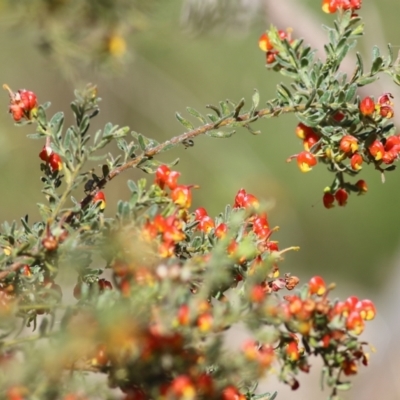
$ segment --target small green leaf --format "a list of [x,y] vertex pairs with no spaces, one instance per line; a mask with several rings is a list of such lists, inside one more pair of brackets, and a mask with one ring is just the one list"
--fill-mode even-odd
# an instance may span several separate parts
[[217,107],[213,105],[209,104],[205,106],[207,107],[205,108],[208,108],[214,111],[219,118],[221,118],[223,116],[221,112],[218,108],[219,107]]
[[377,77],[375,76],[361,76],[357,81],[357,83],[359,87],[370,84],[371,83],[377,80]]
[[215,138],[226,138],[231,137],[234,133],[235,135],[235,131],[228,132],[218,131],[210,131],[206,133],[209,136]]
[[27,137],[31,139],[42,139],[47,136],[43,133],[34,133],[32,134],[27,134]]
[[207,114],[207,117],[214,123],[216,123],[219,119],[218,117],[212,114]]
[[115,128],[114,128],[113,124],[109,123],[106,123],[106,124],[103,130],[103,138],[108,137],[106,136],[111,136],[113,131],[114,131]]
[[373,46],[372,53],[372,62],[374,62],[379,56],[380,58],[380,51],[378,47],[377,46]]
[[148,173],[152,174],[156,172],[157,168],[164,163],[161,162],[156,160],[147,160],[143,162],[138,164],[137,167],[138,168],[147,173]]
[[79,126],[81,136],[84,136],[88,130],[90,125],[90,120],[89,116],[85,115],[84,116]]
[[160,153],[163,152],[168,151],[177,146],[177,144],[171,143],[168,144],[162,148],[162,151],[161,149]]
[[127,185],[128,183],[128,187],[131,192],[137,192],[138,190],[138,188],[135,182],[131,180],[128,180]]
[[400,86],[400,74],[396,74],[392,76],[394,83]]
[[260,95],[257,89],[256,88],[252,97],[252,103],[254,104],[252,104],[255,110],[258,106],[260,101]]
[[356,84],[352,84],[347,90],[345,97],[344,102],[351,102],[356,94],[357,86]]
[[189,130],[193,130],[194,128],[194,126],[189,121],[184,118],[177,112],[176,115],[176,117],[181,124],[186,128]]
[[45,111],[43,107],[44,106],[39,106],[37,110],[37,120],[42,127],[45,127],[47,124],[47,119]]
[[125,137],[130,130],[131,129],[127,126],[120,128],[113,133],[113,138],[115,139]]
[[21,218],[21,222],[24,228],[26,233],[28,234],[32,233],[31,229],[27,223],[27,215],[26,218]]
[[196,110],[193,108],[189,107],[185,108],[187,109],[188,113],[197,118],[204,124],[208,123],[207,122],[206,118],[202,115]]
[[142,151],[145,151],[146,150],[146,146],[144,138],[141,134],[138,134],[138,137],[137,137],[139,145]]
[[371,75],[374,75],[380,72],[381,68],[383,64],[383,60],[382,57],[377,57],[373,62],[371,69]]
[[221,101],[220,103],[219,101],[220,108],[222,112],[222,114],[226,117],[232,115],[232,113],[226,101]]
[[67,149],[71,146],[70,145],[72,134],[73,133],[72,129],[68,128],[65,134],[63,144],[64,148]]

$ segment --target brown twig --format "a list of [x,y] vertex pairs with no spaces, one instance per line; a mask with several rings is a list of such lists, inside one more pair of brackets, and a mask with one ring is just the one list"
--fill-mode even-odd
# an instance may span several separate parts
[[[252,113],[248,112],[238,116],[227,118],[215,123],[209,123],[174,137],[154,147],[147,150],[142,154],[136,157],[132,160],[116,168],[105,177],[97,182],[96,186],[81,202],[81,209],[85,208],[92,200],[94,195],[101,189],[104,188],[107,183],[126,170],[133,168],[140,164],[143,160],[151,158],[165,149],[168,145],[176,145],[218,128],[218,129],[235,123],[236,122],[244,122],[252,120],[256,117],[261,118],[261,117],[279,115],[277,114],[302,111],[305,109],[305,105],[297,105],[295,106],[290,106],[261,109]],[[67,219],[68,223],[75,214],[70,214]]]

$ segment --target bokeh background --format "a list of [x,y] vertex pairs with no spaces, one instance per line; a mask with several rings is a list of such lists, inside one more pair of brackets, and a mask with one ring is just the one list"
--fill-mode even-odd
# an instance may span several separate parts
[[[243,97],[249,101],[255,87],[260,91],[262,102],[274,97],[275,85],[285,79],[278,74],[266,70],[264,55],[258,48],[258,37],[271,23],[283,29],[293,27],[295,37],[304,37],[306,42],[319,49],[318,56],[323,57],[321,49],[326,37],[322,24],[331,24],[334,17],[322,14],[320,0],[171,0],[121,1],[46,0],[10,1],[0,0],[1,81],[15,90],[24,88],[35,91],[41,102],[52,100],[51,114],[64,109],[68,123],[72,123],[69,108],[74,89],[88,82],[97,83],[102,99],[101,114],[93,123],[93,132],[110,121],[161,141],[184,132],[173,115],[178,111],[184,114],[187,105],[206,113],[205,105],[227,99],[237,101]],[[180,157],[178,168],[182,173],[182,182],[199,184],[202,188],[194,193],[194,206],[205,206],[212,216],[223,210],[241,187],[272,204],[270,223],[281,226],[277,236],[282,248],[299,244],[301,251],[287,254],[282,270],[297,275],[305,282],[313,275],[320,274],[328,281],[338,283],[337,295],[343,297],[354,294],[373,299],[378,305],[379,315],[376,321],[368,325],[365,336],[379,351],[371,357],[371,366],[361,372],[347,399],[374,399],[383,397],[388,400],[400,398],[397,361],[399,353],[396,339],[400,334],[398,285],[400,274],[399,229],[400,171],[388,173],[383,185],[379,173],[367,167],[360,177],[368,182],[369,190],[366,196],[351,196],[346,207],[326,210],[321,202],[323,188],[331,183],[332,178],[322,165],[307,174],[301,174],[294,163],[285,163],[287,157],[299,151],[302,145],[293,132],[297,123],[294,116],[288,115],[255,124],[263,133],[256,137],[241,129],[230,139],[197,138],[193,148],[180,147],[162,155],[165,162]],[[44,143],[27,139],[25,134],[33,132],[31,127],[16,128],[7,112],[8,96],[4,91],[0,105],[0,221],[19,219],[28,213],[31,222],[40,217],[35,203],[42,201],[38,154]],[[385,52],[386,43],[391,43],[396,54],[400,48],[400,38],[397,20],[400,10],[400,3],[389,0],[367,0],[360,13],[366,22],[366,34],[357,47],[368,63],[372,46],[377,44]],[[328,394],[320,392],[318,376],[302,377],[300,392],[292,394],[272,379],[261,386],[269,390],[279,390],[278,399],[324,399]],[[131,170],[112,182],[105,188],[108,215],[113,215],[117,200],[128,196],[126,180],[143,177],[143,172]],[[400,116],[400,90],[393,84],[383,79],[363,93],[378,96],[386,90],[395,95],[395,117]],[[352,71],[353,65],[350,56],[344,68]]]

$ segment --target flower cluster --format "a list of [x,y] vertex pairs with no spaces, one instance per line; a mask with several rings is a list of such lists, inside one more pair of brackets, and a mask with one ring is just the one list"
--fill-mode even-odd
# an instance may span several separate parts
[[[390,165],[399,158],[400,148],[400,135],[391,132],[383,137],[375,133],[375,140],[371,140],[374,136],[365,136],[363,132],[359,135],[344,134],[340,139],[334,141],[322,135],[314,128],[309,127],[300,122],[295,129],[296,136],[302,140],[304,151],[288,158],[288,162],[296,158],[299,168],[303,172],[309,172],[317,163],[318,159],[327,164],[332,165],[341,171],[345,171],[352,175],[357,174],[362,168],[363,163],[373,163],[378,170],[381,164]],[[366,97],[360,102],[359,109],[361,124],[368,126],[392,118],[394,113],[393,108],[392,97],[388,92],[379,97],[376,104],[370,96]],[[323,203],[326,208],[331,208],[336,200],[340,206],[344,206],[347,202],[349,192],[354,192],[361,195],[367,191],[367,186],[364,180],[358,180],[354,185],[337,181],[331,186],[324,189]],[[345,118],[344,114],[336,113],[332,118],[339,123]]]
[[338,11],[339,10],[344,10],[342,11],[350,10],[354,11],[360,9],[362,4],[362,0],[323,0],[322,6],[322,10],[326,13],[334,13]]
[[48,145],[44,145],[39,155],[40,159],[44,161],[50,168],[52,172],[59,171],[62,169],[62,161],[60,156],[52,150],[52,148]]
[[38,104],[36,95],[31,91],[26,90],[22,89],[14,93],[7,85],[3,85],[3,88],[9,92],[10,100],[9,112],[11,113],[13,118],[15,122],[20,122],[24,118],[28,120],[31,120],[36,111]]
[[[276,60],[276,55],[279,54],[279,50],[276,45],[274,45],[268,32],[265,32],[260,36],[259,41],[259,46],[262,51],[266,53],[266,65],[274,64]],[[279,30],[278,33],[278,40],[281,41],[285,40],[292,44],[291,34],[291,30],[288,29],[287,31]]]
[[[365,321],[371,320],[375,317],[376,311],[374,304],[369,300],[360,300],[353,295],[344,301],[330,302],[326,295],[333,287],[327,287],[323,279],[319,276],[313,276],[308,283],[308,290],[295,295],[284,296],[284,302],[280,303],[275,312],[281,314],[290,333],[282,339],[280,346],[281,354],[293,372],[298,369],[304,372],[309,372],[308,356],[312,354],[320,354],[331,366],[348,375],[357,373],[358,362],[367,365],[368,355],[363,348],[363,344],[355,342],[354,335],[359,335],[364,331]],[[289,375],[286,379],[293,389],[297,388],[299,384],[295,377]],[[303,347],[300,347],[299,335],[301,335]],[[337,349],[332,355],[333,348]],[[297,331],[297,335],[291,333]]]
[[[366,182],[360,179],[354,184],[345,181],[343,173],[355,177],[365,165],[371,164],[382,173],[393,169],[400,152],[400,138],[390,120],[393,115],[392,95],[385,93],[376,101],[371,97],[357,98],[357,88],[373,81],[379,72],[389,72],[393,62],[384,60],[375,50],[371,70],[365,74],[360,58],[352,78],[341,73],[340,63],[363,28],[354,12],[362,5],[358,0],[324,0],[324,10],[330,13],[338,11],[338,22],[329,31],[326,62],[314,58],[314,51],[301,40],[292,40],[290,31],[279,31],[273,27],[259,38],[259,46],[266,54],[267,66],[292,79],[290,87],[279,83],[276,96],[261,109],[259,92],[253,93],[251,109],[241,112],[245,102],[222,102],[206,117],[190,107],[187,111],[203,123],[197,127],[177,113],[177,119],[185,128],[185,133],[161,144],[129,129],[107,124],[90,138],[91,119],[99,113],[97,91],[92,85],[77,93],[71,107],[76,123],[64,131],[64,114],[59,112],[47,119],[46,105],[38,105],[35,93],[23,90],[14,93],[5,85],[10,95],[9,110],[15,122],[26,121],[36,125],[36,132],[29,137],[46,141],[40,153],[43,191],[47,203],[39,205],[42,220],[29,225],[27,216],[18,223],[2,225],[0,236],[0,326],[3,336],[0,352],[0,387],[9,399],[17,400],[44,393],[65,400],[115,396],[115,389],[124,400],[158,399],[163,400],[247,400],[276,397],[270,394],[255,395],[257,381],[272,370],[279,371],[279,379],[294,389],[299,388],[298,373],[310,371],[310,357],[321,358],[324,366],[322,379],[332,390],[332,398],[347,385],[342,377],[356,374],[359,366],[368,364],[368,355],[358,337],[377,312],[371,300],[351,296],[344,301],[328,299],[334,284],[327,286],[321,276],[315,276],[302,288],[298,276],[280,272],[280,264],[286,251],[297,247],[280,248],[273,236],[278,228],[270,225],[268,208],[254,195],[241,188],[223,211],[214,218],[201,206],[191,211],[193,185],[180,184],[180,173],[159,162],[156,155],[179,144],[189,144],[199,135],[206,133],[220,138],[232,135],[224,129],[243,127],[256,134],[249,125],[259,119],[293,112],[299,121],[295,131],[302,144],[301,152],[288,158],[296,161],[300,170],[306,172],[323,163],[335,174],[334,182],[324,190],[323,203],[326,208],[345,205],[351,192],[361,194],[367,191]],[[127,182],[130,194],[128,199],[118,201],[115,218],[103,216],[106,201],[103,189],[111,180],[133,167],[155,175],[154,184],[148,185],[145,179]],[[226,330],[244,323],[251,337],[236,351],[226,351],[223,345]],[[58,278],[65,266],[76,273],[75,286],[70,288],[76,304],[63,304]],[[100,388],[89,395],[87,387],[75,392],[77,376],[87,372],[96,373],[103,377]],[[112,142],[116,143],[121,154],[98,154]],[[116,41],[108,50],[116,55],[123,52],[123,43]],[[88,169],[87,160],[104,160],[98,169]],[[34,336],[18,334],[31,326],[38,331]],[[44,346],[31,346],[39,339]],[[77,193],[84,197],[80,200],[74,198]]]

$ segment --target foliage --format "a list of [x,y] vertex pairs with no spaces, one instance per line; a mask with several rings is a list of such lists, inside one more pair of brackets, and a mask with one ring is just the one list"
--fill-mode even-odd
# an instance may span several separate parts
[[[359,341],[365,322],[374,318],[376,312],[372,301],[351,296],[344,301],[328,299],[334,284],[327,285],[321,276],[314,276],[300,289],[299,279],[289,273],[279,274],[284,252],[298,247],[282,249],[272,237],[277,228],[269,223],[268,206],[243,189],[239,189],[230,206],[213,219],[202,206],[190,212],[194,184],[180,184],[180,173],[172,168],[176,160],[168,165],[157,160],[157,155],[178,145],[193,146],[196,136],[203,134],[216,138],[229,138],[240,126],[257,135],[252,125],[259,119],[294,113],[300,122],[295,132],[303,141],[304,150],[288,159],[295,158],[301,171],[308,172],[320,161],[334,174],[333,182],[323,193],[324,206],[329,209],[336,202],[343,207],[351,192],[362,193],[367,191],[365,181],[345,182],[345,175],[356,176],[363,163],[369,164],[382,173],[393,170],[400,150],[400,140],[390,119],[393,114],[391,94],[383,94],[375,101],[371,95],[361,100],[357,96],[357,88],[372,83],[382,71],[400,82],[397,66],[391,55],[384,59],[375,47],[371,68],[365,73],[360,55],[351,78],[340,72],[340,64],[363,31],[361,20],[355,13],[361,3],[331,0],[324,9],[329,12],[340,11],[333,28],[326,28],[329,35],[325,62],[315,58],[313,50],[287,32],[272,28],[260,37],[259,45],[266,54],[267,67],[292,79],[290,86],[278,84],[276,96],[260,109],[260,94],[255,92],[249,109],[244,112],[245,100],[208,105],[212,113],[204,115],[190,107],[187,112],[202,123],[197,126],[180,114],[175,115],[186,131],[161,144],[129,129],[108,123],[104,128],[90,135],[91,121],[99,112],[97,88],[91,85],[75,93],[76,98],[71,105],[76,124],[65,129],[63,112],[58,112],[50,118],[47,114],[49,103],[39,104],[35,93],[24,89],[14,92],[6,85],[10,98],[9,110],[17,125],[32,124],[37,130],[28,137],[45,142],[40,155],[44,202],[38,205],[42,220],[30,224],[27,215],[20,222],[4,223],[0,235],[0,370],[1,396],[10,399],[40,399],[115,398],[123,392],[125,399],[274,399],[277,393],[256,394],[257,383],[265,375],[277,370],[280,379],[295,389],[299,386],[298,373],[309,371],[311,355],[323,360],[322,382],[330,388],[331,398],[337,398],[338,392],[349,388],[348,376],[356,374],[359,365],[368,363],[366,343]],[[106,197],[103,190],[109,182],[132,167],[155,175],[154,183],[127,181],[131,197],[118,201],[115,218],[105,218]],[[243,324],[252,336],[235,351],[224,346],[224,332]],[[58,278],[62,269],[75,270],[75,287],[61,287]],[[112,141],[117,144],[120,154],[114,155],[104,150]],[[100,161],[98,171],[88,170],[87,161]],[[93,374],[103,378],[92,383]],[[74,193],[81,193],[81,201],[73,197]]]

